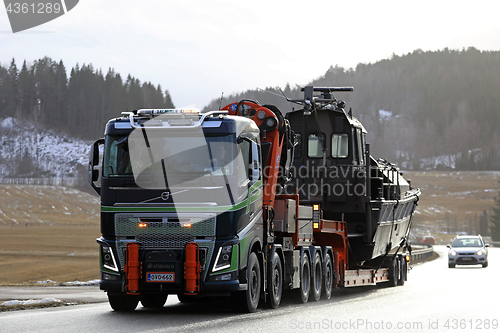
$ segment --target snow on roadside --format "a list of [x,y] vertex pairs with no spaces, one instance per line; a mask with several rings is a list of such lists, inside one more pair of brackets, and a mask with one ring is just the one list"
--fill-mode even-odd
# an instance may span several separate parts
[[37,281],[34,283],[39,284],[55,284],[58,282],[48,279],[44,281]]
[[54,303],[62,303],[63,301],[58,299],[52,298],[45,298],[38,300],[34,300],[32,299],[23,301],[21,300],[14,300],[6,301],[0,304],[2,306],[7,306],[24,305],[22,306],[29,305],[43,304]]
[[84,282],[76,280],[77,281],[71,281],[63,283],[62,285],[73,286],[91,286],[98,285],[100,280],[98,279],[94,279],[96,280],[91,280]]
[[39,284],[57,284],[60,286],[96,286],[98,285],[100,280],[98,279],[91,280],[87,281],[77,281],[79,280],[72,281],[68,281],[63,283],[59,283],[55,281],[48,279],[44,281],[36,281],[32,283]]

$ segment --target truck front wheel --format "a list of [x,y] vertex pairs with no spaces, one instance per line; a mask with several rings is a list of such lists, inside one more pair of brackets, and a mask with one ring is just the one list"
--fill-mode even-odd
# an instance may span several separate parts
[[109,294],[108,292],[108,300],[110,305],[114,311],[119,312],[131,312],[135,310],[138,304],[140,298],[132,296],[124,294],[116,295],[118,294]]
[[167,299],[168,295],[163,295],[159,294],[161,295],[153,295],[143,296],[139,299],[143,307],[148,308],[162,308],[164,305]]
[[260,298],[261,284],[261,274],[260,265],[256,253],[252,252],[249,257],[247,267],[247,290],[242,292],[234,292],[231,296],[231,302],[234,309],[244,312],[253,312],[257,309],[259,302]]

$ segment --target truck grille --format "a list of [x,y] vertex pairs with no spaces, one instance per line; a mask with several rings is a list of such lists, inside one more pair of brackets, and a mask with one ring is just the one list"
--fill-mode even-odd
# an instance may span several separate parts
[[215,214],[193,214],[187,215],[167,214],[163,215],[159,214],[115,214],[115,226],[116,236],[135,237],[144,236],[155,237],[153,236],[172,237],[185,237],[208,236],[215,236]]
[[187,243],[194,241],[194,237],[174,237],[166,239],[162,237],[143,237],[141,236],[136,239],[138,243],[147,249],[180,249],[184,248]]
[[122,266],[125,264],[125,254],[126,244],[131,241],[135,241],[140,245],[142,249],[184,249],[186,244],[196,241],[202,249],[206,250],[205,262],[201,264],[206,269],[209,265],[214,248],[214,241],[210,239],[196,239],[199,237],[214,237],[216,232],[216,214],[158,214],[124,213],[115,215],[115,230],[117,238],[118,255]]

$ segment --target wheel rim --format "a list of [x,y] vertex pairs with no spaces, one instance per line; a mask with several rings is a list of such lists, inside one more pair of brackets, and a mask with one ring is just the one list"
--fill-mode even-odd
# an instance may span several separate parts
[[251,281],[252,281],[250,290],[251,294],[251,299],[254,300],[255,300],[258,295],[257,296],[258,282],[258,278],[257,274],[258,274],[254,268],[252,271]]
[[305,260],[304,262],[302,276],[302,288],[305,294],[307,292],[310,282],[310,274],[307,263]]
[[315,289],[317,293],[320,290],[321,286],[321,267],[320,263],[317,263],[315,266]]
[[332,274],[331,270],[330,263],[328,262],[325,268],[325,276],[326,280],[325,283],[326,291],[328,294],[331,287],[332,281],[331,283],[332,278]]
[[275,267],[273,277],[273,296],[278,299],[280,287],[281,286],[280,275],[279,271],[277,267]]

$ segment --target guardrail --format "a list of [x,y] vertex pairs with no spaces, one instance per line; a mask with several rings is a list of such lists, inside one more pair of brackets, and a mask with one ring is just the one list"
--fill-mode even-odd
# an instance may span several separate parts
[[433,252],[433,247],[432,245],[422,244],[418,244],[416,245],[412,245],[411,260],[410,262],[421,261],[426,259],[432,256],[434,251]]

